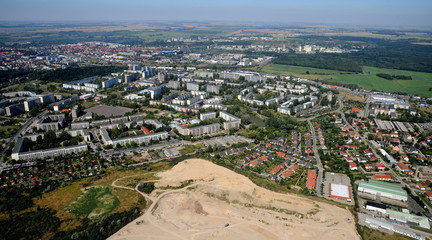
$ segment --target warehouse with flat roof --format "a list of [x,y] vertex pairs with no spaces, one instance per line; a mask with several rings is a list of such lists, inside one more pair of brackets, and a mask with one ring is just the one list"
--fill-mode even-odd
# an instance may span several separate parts
[[329,197],[332,198],[340,200],[344,200],[351,201],[352,199],[350,192],[349,186],[340,184],[331,183],[329,186],[330,188],[330,192]]
[[412,214],[409,213],[407,209],[405,212],[402,212],[389,209],[387,209],[386,212],[389,216],[390,219],[399,221],[404,223],[408,223],[408,222],[417,224],[419,226],[426,229],[430,229],[430,225],[427,217],[423,216],[419,216]]
[[408,197],[407,192],[403,190],[400,184],[391,183],[374,180],[371,179],[367,182],[361,181],[358,186],[358,192],[371,194],[375,195],[379,195],[382,197],[386,197],[392,199],[403,201],[407,201]]

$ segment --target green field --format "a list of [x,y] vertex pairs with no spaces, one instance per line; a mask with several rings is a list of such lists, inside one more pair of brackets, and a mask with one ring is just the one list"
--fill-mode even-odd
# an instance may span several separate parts
[[106,215],[115,209],[120,203],[117,197],[113,195],[109,187],[93,187],[83,193],[74,201],[66,207],[66,210],[79,216],[89,217],[87,218],[94,219],[99,218]]
[[[324,80],[329,82],[349,84],[355,84],[362,88],[381,91],[394,92],[405,92],[409,94],[430,97],[432,96],[432,91],[429,91],[429,88],[432,88],[432,73],[428,73],[420,72],[386,69],[362,66],[363,74],[357,74],[332,70],[287,65],[273,64],[264,67],[263,70],[265,72],[284,75],[292,75],[298,77],[311,79]],[[375,76],[379,73],[383,73],[393,75],[407,75],[412,77],[412,80],[388,80]]]

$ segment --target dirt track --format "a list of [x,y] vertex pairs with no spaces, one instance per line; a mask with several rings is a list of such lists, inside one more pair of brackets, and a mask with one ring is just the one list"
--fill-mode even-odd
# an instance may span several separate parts
[[[356,232],[354,222],[348,223],[346,219],[354,219],[349,211],[326,203],[318,202],[293,194],[280,194],[258,187],[245,177],[205,160],[197,159],[190,159],[180,163],[170,170],[159,174],[160,179],[156,185],[161,188],[170,186],[164,190],[156,190],[149,196],[142,194],[152,203],[144,215],[130,223],[109,238],[112,239],[246,239],[330,239],[360,239]],[[191,184],[185,187],[176,189],[172,188],[188,180],[194,180]]]

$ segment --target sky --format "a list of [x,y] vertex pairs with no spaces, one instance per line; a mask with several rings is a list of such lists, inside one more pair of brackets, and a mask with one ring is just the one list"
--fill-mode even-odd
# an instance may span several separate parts
[[50,22],[87,21],[148,21],[152,20],[161,21],[219,21],[284,23],[288,24],[299,23],[310,23],[369,26],[432,26],[432,0],[155,0],[151,1],[145,0],[6,0],[0,0],[0,21]]

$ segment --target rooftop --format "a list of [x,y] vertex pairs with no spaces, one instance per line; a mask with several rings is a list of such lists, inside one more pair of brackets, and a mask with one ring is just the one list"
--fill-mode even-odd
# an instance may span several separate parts
[[370,179],[367,183],[362,181],[359,183],[359,187],[376,190],[377,191],[385,192],[391,194],[407,197],[407,194],[405,190],[404,191],[400,185],[400,184],[391,183],[374,180]]

